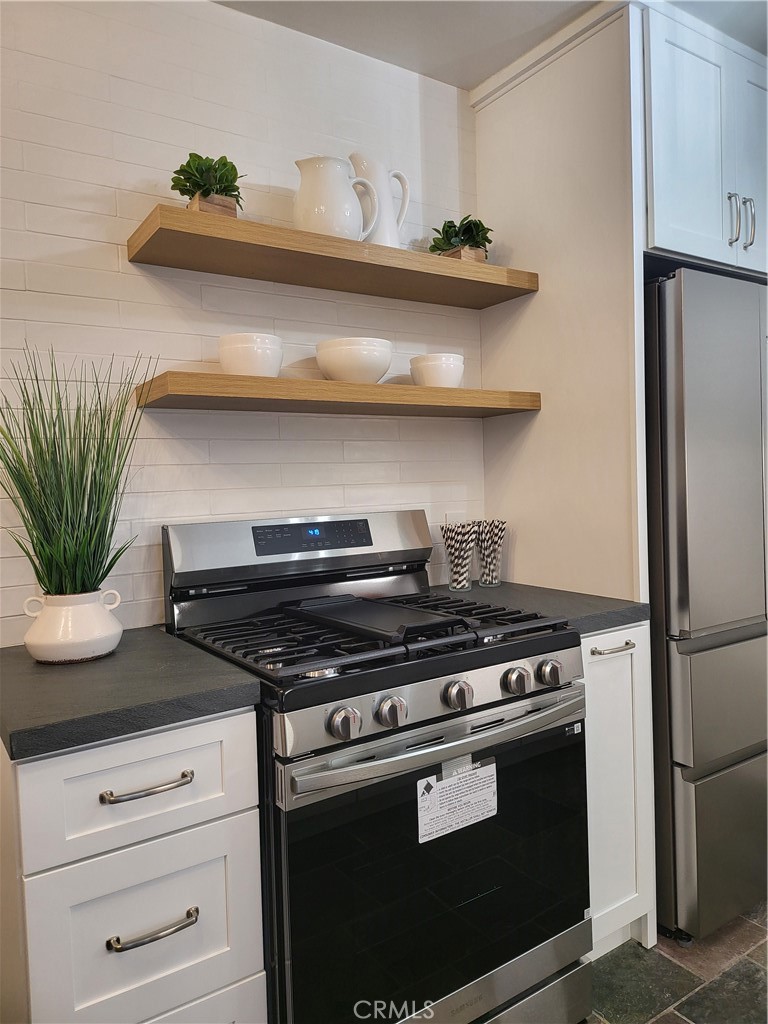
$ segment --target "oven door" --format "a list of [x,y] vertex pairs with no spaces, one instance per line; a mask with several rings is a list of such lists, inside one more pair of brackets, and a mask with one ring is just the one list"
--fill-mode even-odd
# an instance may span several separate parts
[[422,1020],[469,1022],[507,1003],[590,950],[583,693],[578,689],[552,697],[548,708],[541,699],[488,710],[315,758],[277,766],[273,872],[276,919],[277,1019],[295,1024],[349,1024],[362,1020]]

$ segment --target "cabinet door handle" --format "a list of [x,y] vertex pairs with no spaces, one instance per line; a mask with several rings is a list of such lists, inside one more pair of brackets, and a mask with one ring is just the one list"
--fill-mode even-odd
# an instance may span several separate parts
[[748,250],[755,242],[756,227],[755,206],[754,198],[746,197],[742,200],[742,204],[746,207],[748,207],[751,215],[750,220],[750,224],[749,241],[744,243],[743,248],[744,251]]
[[734,245],[739,239],[741,232],[741,202],[739,194],[730,192],[727,195],[728,202],[732,202],[735,198],[736,202],[735,205],[736,223],[734,236],[728,239],[729,246]]
[[191,784],[195,776],[194,769],[183,770],[179,779],[144,790],[131,792],[117,795],[111,790],[105,790],[99,794],[99,803],[104,804],[116,804],[139,799],[176,789]]
[[592,655],[605,656],[635,649],[637,645],[632,640],[626,640],[623,645],[607,649],[600,649],[596,647],[591,648],[590,653]]
[[174,934],[196,924],[199,919],[199,909],[196,905],[187,909],[185,918],[165,928],[122,942],[119,936],[113,936],[106,941],[106,947],[109,952],[122,953],[159,940]]

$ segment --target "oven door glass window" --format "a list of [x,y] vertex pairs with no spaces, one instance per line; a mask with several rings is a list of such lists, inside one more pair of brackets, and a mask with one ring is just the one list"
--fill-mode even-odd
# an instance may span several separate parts
[[417,782],[441,772],[441,763],[278,814],[282,884],[278,912],[283,921],[280,989],[288,993],[284,1016],[298,1024],[351,1024],[372,1013],[376,999],[387,1003],[387,1020],[400,1019],[464,986],[584,920],[589,905],[584,740],[583,725],[552,729],[473,754],[473,762],[493,760],[496,770],[496,814],[426,842],[419,842]]

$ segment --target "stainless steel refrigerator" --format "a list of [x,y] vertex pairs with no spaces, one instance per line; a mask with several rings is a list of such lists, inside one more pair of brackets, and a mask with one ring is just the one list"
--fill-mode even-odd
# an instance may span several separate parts
[[766,288],[760,283],[681,268],[667,278],[646,285],[646,362],[650,572],[657,832],[658,923],[679,936],[702,937],[759,902],[766,892],[766,700],[768,651],[766,641]]

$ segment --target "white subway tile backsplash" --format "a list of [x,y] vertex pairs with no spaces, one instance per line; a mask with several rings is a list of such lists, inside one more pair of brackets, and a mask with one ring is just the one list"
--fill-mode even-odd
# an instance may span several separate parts
[[144,414],[139,429],[139,436],[154,438],[177,438],[266,440],[278,437],[278,417],[268,413],[219,412],[202,413],[175,411],[151,410]]
[[109,329],[85,326],[85,320],[79,320],[76,327],[69,323],[29,323],[27,327],[27,337],[31,345],[41,348],[55,347],[57,351],[82,354],[96,354],[133,356],[139,354],[144,357],[162,357],[176,362],[186,360],[200,360],[201,345],[199,336],[158,332],[143,332],[138,337],[135,332],[115,328]]
[[257,464],[252,462],[245,464],[220,464],[150,465],[137,469],[134,463],[129,485],[132,492],[160,492],[189,489],[193,485],[207,491],[214,491],[235,488],[280,487],[280,466],[275,464]]
[[324,509],[340,508],[344,506],[343,487],[325,486],[318,487],[300,486],[299,487],[253,488],[234,489],[211,494],[211,512],[215,515],[245,515],[255,518],[271,514],[277,515],[294,513],[298,510],[318,511]]
[[[115,193],[113,189],[80,182],[74,182],[48,175],[40,175],[24,171],[6,170],[0,180],[0,194],[19,201],[113,216],[117,211]],[[6,227],[26,226],[22,225],[8,224],[4,218],[3,223]]]
[[472,439],[461,440],[454,438],[450,440],[422,442],[418,441],[381,442],[375,441],[344,441],[345,460],[351,462],[386,461],[406,462],[419,461],[469,461],[481,451],[476,441]]
[[117,217],[28,203],[26,203],[26,225],[28,231],[39,231],[44,233],[118,244],[124,244],[128,237],[137,226],[135,222],[121,219]]
[[117,270],[119,266],[117,245],[90,242],[78,239],[19,230],[2,230],[0,232],[0,247],[5,257],[30,261],[36,260],[95,269]]
[[[396,67],[208,2],[113,2],[1,4],[5,109],[2,125],[3,313],[0,375],[6,380],[26,341],[43,352],[54,347],[59,367],[114,358],[118,371],[140,353],[156,360],[156,369],[218,370],[218,337],[227,332],[264,331],[284,337],[284,376],[320,378],[315,358],[316,341],[342,334],[376,334],[395,342],[391,375],[407,377],[410,355],[428,351],[457,351],[465,355],[465,386],[479,380],[479,315],[475,311],[127,263],[125,240],[157,202],[187,203],[170,189],[170,176],[191,150],[233,158],[241,174],[246,219],[291,227],[294,194],[300,180],[294,161],[315,152],[342,155],[365,147],[408,175],[412,200],[402,238],[424,248],[433,225],[474,207],[474,134],[466,95]],[[158,410],[143,414],[115,543],[136,537],[108,580],[123,594],[118,616],[129,628],[163,620],[161,531],[162,523],[424,506],[437,542],[443,518],[476,518],[482,514],[482,429],[477,420]],[[19,612],[22,595],[35,589],[34,574],[7,531],[19,522],[9,499],[0,499],[0,550],[3,594],[2,643],[20,643],[30,621]],[[439,545],[434,556],[433,580],[445,576],[444,553]]]
[[210,462],[209,444],[208,440],[183,439],[172,437],[161,439],[139,438],[135,445],[133,455],[133,466],[194,465]]
[[343,441],[267,441],[256,444],[250,441],[236,440],[211,440],[210,445],[211,462],[236,465],[248,461],[255,463],[271,463],[282,464],[294,462],[343,462]]
[[35,584],[35,576],[30,562],[25,556],[19,557],[10,557],[3,559],[2,566],[2,586],[6,587],[27,586]]
[[329,439],[346,440],[353,437],[360,439],[395,439],[400,437],[398,420],[388,417],[381,417],[309,416],[283,415],[279,419],[280,435],[282,440],[299,439]]
[[0,142],[0,166],[7,168],[20,169],[24,166],[23,155],[23,147],[20,141],[13,139],[3,138]]
[[53,2],[46,2],[37,4],[15,3],[3,5],[5,15],[15,34],[15,49],[45,57],[82,68],[99,68],[103,61],[108,39],[107,25],[103,20],[78,10],[70,5]]
[[[0,222],[5,229],[20,230],[24,231],[25,226],[24,203],[10,199],[3,198],[0,202]],[[2,177],[4,178],[6,173],[15,173],[4,171]]]
[[13,49],[7,48],[9,42],[5,39],[5,47],[0,54],[3,75],[17,80],[21,83],[31,83],[38,87],[64,91],[70,94],[105,100],[109,98],[109,80],[106,74]]
[[2,296],[2,310],[5,317],[30,321],[40,320],[74,324],[86,324],[110,327],[119,325],[118,304],[111,300],[29,292],[5,291]]
[[11,138],[26,142],[53,145],[66,150],[97,156],[108,157],[112,156],[112,136],[111,132],[83,125],[30,113],[20,110],[5,109],[3,115],[3,130]]
[[0,285],[2,288],[23,290],[25,287],[25,266],[24,262],[16,260],[2,259],[0,262]]

